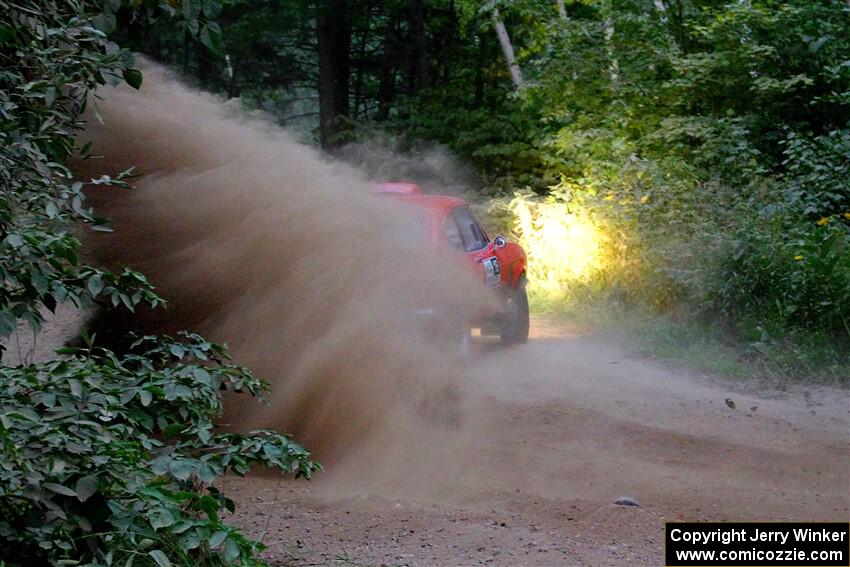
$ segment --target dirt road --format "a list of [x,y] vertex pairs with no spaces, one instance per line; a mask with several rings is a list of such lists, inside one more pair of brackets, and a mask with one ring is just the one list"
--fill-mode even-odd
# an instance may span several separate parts
[[[268,557],[280,565],[331,565],[335,564],[436,566],[463,565],[661,565],[664,520],[847,520],[850,516],[850,399],[847,390],[819,387],[765,392],[765,387],[704,377],[631,356],[610,342],[537,321],[530,344],[504,351],[483,341],[465,370],[459,408],[447,402],[443,414],[427,417],[414,437],[386,435],[382,442],[353,453],[309,483],[259,476],[244,480],[227,479],[226,488],[240,504],[235,520],[268,545]],[[638,499],[640,508],[612,504],[620,495]]]

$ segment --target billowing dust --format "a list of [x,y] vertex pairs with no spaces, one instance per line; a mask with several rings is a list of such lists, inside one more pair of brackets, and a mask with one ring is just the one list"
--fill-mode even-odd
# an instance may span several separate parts
[[447,252],[427,246],[424,217],[393,197],[372,195],[373,182],[352,167],[333,163],[260,116],[249,116],[237,108],[183,86],[160,67],[143,62],[144,82],[140,92],[126,87],[102,89],[97,106],[103,122],[92,118],[81,142],[91,139],[97,159],[78,164],[81,176],[114,174],[134,165],[138,174],[131,189],[93,187],[89,194],[96,211],[111,218],[114,233],[90,235],[87,245],[105,262],[144,271],[170,303],[168,310],[144,314],[141,319],[146,329],[169,332],[187,328],[228,344],[236,361],[272,383],[268,406],[229,397],[224,422],[236,428],[271,428],[292,433],[326,462],[378,439],[405,442],[406,433],[457,426],[464,416],[455,382],[458,365],[450,350],[452,332],[428,332],[416,310],[438,306],[455,317],[446,327],[450,331],[486,300],[470,269]]
[[[327,560],[350,538],[349,521],[340,521],[340,507],[314,508],[307,494],[336,497],[380,496],[375,515],[360,505],[367,560],[380,533],[394,554],[372,562],[390,562],[405,540],[422,557],[419,528],[409,530],[402,513],[429,516],[432,504],[451,510],[478,509],[487,514],[486,539],[470,539],[481,552],[512,534],[520,535],[516,551],[526,558],[539,526],[557,526],[549,532],[561,542],[564,528],[579,536],[597,533],[597,511],[618,514],[609,502],[620,495],[635,496],[649,513],[682,519],[806,519],[847,516],[847,477],[847,426],[846,392],[828,392],[814,405],[808,396],[788,400],[748,394],[634,358],[617,347],[562,332],[539,333],[527,346],[483,353],[468,364],[451,355],[451,345],[410,320],[412,310],[440,304],[462,322],[483,298],[470,270],[455,258],[423,245],[419,212],[405,210],[396,199],[371,195],[372,182],[351,167],[332,163],[268,122],[183,87],[160,68],[146,64],[143,90],[104,89],[99,107],[104,122],[88,131],[101,158],[78,165],[83,178],[136,166],[141,174],[132,190],[94,186],[90,192],[96,210],[113,218],[114,234],[90,234],[87,245],[106,261],[145,271],[171,303],[169,310],[147,312],[137,321],[149,330],[193,329],[231,345],[235,359],[272,382],[269,406],[228,398],[225,421],[239,428],[270,427],[292,432],[328,466],[320,480],[287,502],[300,516],[263,511],[262,524],[297,538],[289,526],[312,526],[309,541],[327,535]],[[458,564],[453,528],[440,524],[422,528],[444,543],[443,559],[411,564]],[[266,479],[239,483],[252,503]],[[596,540],[606,551],[622,531],[602,531]],[[531,564],[558,564],[538,546]],[[527,514],[533,530],[525,531],[514,511]],[[591,511],[582,522],[571,523],[578,510]],[[642,528],[638,541],[646,541],[655,528]],[[398,498],[392,514],[386,514],[387,498]],[[510,549],[503,559],[517,565]],[[723,402],[735,398],[737,411]],[[591,560],[587,564],[623,564]]]

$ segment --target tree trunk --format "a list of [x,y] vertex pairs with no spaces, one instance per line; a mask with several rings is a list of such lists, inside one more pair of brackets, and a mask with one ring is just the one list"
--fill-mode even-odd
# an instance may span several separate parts
[[188,75],[189,60],[190,52],[190,48],[192,40],[190,33],[189,33],[188,28],[184,33],[182,49],[182,69],[184,75]]
[[[483,102],[485,82],[484,81],[484,67],[481,63],[475,66],[475,85],[473,107],[476,109],[480,107]],[[478,58],[479,62],[485,61],[485,46],[484,37],[480,36],[477,37],[478,43]]]
[[568,18],[565,6],[565,1],[563,0],[556,0],[559,15],[562,20],[567,20]]
[[385,120],[389,117],[389,112],[395,93],[395,81],[399,36],[398,24],[399,25],[398,17],[394,16],[388,26],[384,40],[378,91],[378,109],[374,119],[381,121]]
[[413,37],[413,55],[412,59],[413,67],[413,84],[414,88],[423,88],[428,86],[429,82],[429,72],[427,54],[425,18],[425,8],[423,0],[412,0],[411,13],[411,26]]
[[202,46],[196,50],[196,59],[198,80],[202,88],[206,90],[210,90],[211,83],[213,82],[213,63],[210,50],[206,46]]
[[654,0],[654,4],[656,8],[662,15],[662,21],[666,21],[672,29],[675,40],[679,49],[686,53],[688,52],[688,33],[684,24],[682,0],[677,1],[673,0]]
[[612,90],[616,91],[619,87],[619,77],[620,73],[619,66],[619,62],[615,54],[613,42],[613,38],[615,31],[615,26],[613,17],[609,15],[604,22],[604,34],[606,50],[609,60],[609,74]]
[[350,113],[350,68],[351,32],[348,20],[348,0],[333,0],[334,12],[332,20],[332,29],[334,44],[334,81],[335,109],[337,120],[341,117],[348,117]]
[[319,67],[318,87],[319,99],[320,141],[322,148],[331,149],[339,143],[340,118],[348,116],[349,111],[350,39],[350,31],[347,20],[347,0],[316,0],[316,33]]
[[240,95],[237,85],[238,61],[234,61],[229,55],[225,55],[227,78],[227,92],[229,98],[234,98]]
[[366,49],[368,42],[371,29],[372,13],[372,1],[366,3],[366,16],[362,34],[360,40],[360,45],[358,49],[358,55],[355,78],[353,115],[355,119],[359,117],[362,98],[364,69],[365,65]]
[[[441,46],[432,46],[432,57],[436,57],[439,62],[439,68],[436,72],[432,66],[432,84],[450,84],[454,67],[455,58],[453,55],[457,52],[460,41],[458,26],[458,22],[454,15],[454,11],[452,11],[445,28],[438,32],[442,38]],[[434,78],[435,74],[437,78],[436,83]]]
[[318,83],[320,134],[320,143],[322,148],[329,149],[335,136],[335,125],[336,121],[334,91],[334,73],[333,42],[329,11],[331,2],[319,0],[317,4],[316,34],[318,55]]
[[520,90],[523,86],[523,80],[520,67],[516,59],[511,41],[505,26],[501,18],[498,8],[493,7],[493,18],[496,32],[504,55],[507,63],[510,74],[516,90]]

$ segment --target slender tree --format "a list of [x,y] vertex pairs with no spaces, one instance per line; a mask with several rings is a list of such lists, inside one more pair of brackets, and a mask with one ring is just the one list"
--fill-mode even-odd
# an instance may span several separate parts
[[524,84],[521,69],[516,59],[513,47],[507,30],[502,19],[498,7],[493,6],[492,15],[495,30],[505,58],[513,83],[516,90],[520,90]]
[[395,87],[398,51],[399,51],[399,27],[400,23],[398,14],[392,13],[384,35],[379,78],[379,84],[377,94],[378,107],[375,116],[376,121],[385,121],[388,117],[395,94]]
[[318,55],[318,81],[320,132],[320,144],[325,149],[331,149],[338,145],[341,119],[349,116],[349,100],[351,32],[348,21],[348,0],[319,0],[316,4],[316,39]]
[[[559,15],[562,20],[567,20],[568,18],[567,14],[564,0],[556,0]],[[659,1],[661,0],[656,0]]]

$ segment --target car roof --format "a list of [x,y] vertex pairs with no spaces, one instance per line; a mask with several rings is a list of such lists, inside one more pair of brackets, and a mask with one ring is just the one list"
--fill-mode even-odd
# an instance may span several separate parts
[[431,210],[435,212],[443,212],[448,211],[457,207],[467,205],[464,200],[456,197],[443,195],[427,195],[420,194],[416,195],[401,195],[394,197],[400,201]]
[[444,213],[459,206],[467,205],[464,200],[456,197],[443,195],[423,194],[420,187],[415,183],[404,181],[388,181],[377,185],[373,190],[374,194],[379,195],[413,205],[437,214]]

